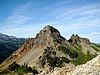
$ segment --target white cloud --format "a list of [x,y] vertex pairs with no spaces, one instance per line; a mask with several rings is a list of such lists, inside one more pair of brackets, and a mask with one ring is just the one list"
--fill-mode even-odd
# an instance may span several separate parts
[[23,27],[15,28],[7,29],[0,32],[3,33],[13,36],[12,35],[17,37],[21,37],[19,38],[24,37],[35,37],[38,32],[42,29],[41,26],[38,26],[36,27],[32,25],[28,25],[30,26],[26,26],[22,28]]

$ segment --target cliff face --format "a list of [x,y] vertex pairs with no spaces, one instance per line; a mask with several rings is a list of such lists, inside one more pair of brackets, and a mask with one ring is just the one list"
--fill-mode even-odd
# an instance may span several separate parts
[[9,67],[9,65],[10,65],[14,62],[15,62],[20,65],[23,65],[24,63],[29,64],[27,65],[33,67],[35,66],[39,71],[40,72],[44,70],[48,72],[55,69],[57,66],[57,68],[60,67],[68,66],[74,68],[75,68],[75,64],[76,65],[82,64],[96,56],[98,53],[95,49],[91,47],[92,45],[88,39],[86,38],[82,38],[77,35],[72,35],[70,39],[68,40],[67,40],[63,37],[61,36],[59,31],[51,26],[47,26],[45,27],[37,34],[35,38],[28,39],[24,44],[9,57],[0,65],[0,71],[1,71]]
[[90,45],[90,43],[89,39],[85,38],[82,38],[77,35],[78,34],[74,35],[74,33],[69,40],[69,42],[71,42],[74,46],[74,44],[83,43],[87,45]]

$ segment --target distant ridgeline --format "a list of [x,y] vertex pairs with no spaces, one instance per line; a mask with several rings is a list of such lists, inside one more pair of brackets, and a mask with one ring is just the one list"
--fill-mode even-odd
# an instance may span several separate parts
[[10,36],[0,33],[0,64],[8,57],[15,51],[17,50],[15,49],[17,49],[23,44],[26,39],[24,38],[15,38],[17,37]]

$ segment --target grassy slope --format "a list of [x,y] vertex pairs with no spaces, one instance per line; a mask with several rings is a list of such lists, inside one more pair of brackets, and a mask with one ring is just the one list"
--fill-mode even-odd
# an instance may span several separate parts
[[100,52],[100,47],[99,47],[95,45],[91,45],[92,48],[98,52]]
[[78,57],[75,59],[70,61],[74,64],[77,65],[83,64],[95,57],[97,55],[92,55],[88,52],[85,54],[81,51],[82,47],[81,45],[77,45],[73,46],[78,50]]

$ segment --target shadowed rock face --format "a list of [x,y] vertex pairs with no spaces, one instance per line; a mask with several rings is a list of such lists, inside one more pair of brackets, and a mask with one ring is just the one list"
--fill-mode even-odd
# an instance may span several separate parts
[[65,38],[64,38],[60,35],[59,31],[51,26],[47,26],[43,28],[36,36],[34,43],[35,43],[39,45],[47,45],[47,46],[53,43],[52,41],[55,41],[59,43],[65,40]]
[[72,43],[73,45],[77,43],[82,43],[90,45],[90,43],[89,39],[85,38],[82,38],[77,35],[78,34],[74,35],[74,33],[68,41]]
[[74,45],[76,43],[80,43],[81,41],[80,42],[80,37],[76,34],[75,36],[74,33],[68,41],[72,43]]

